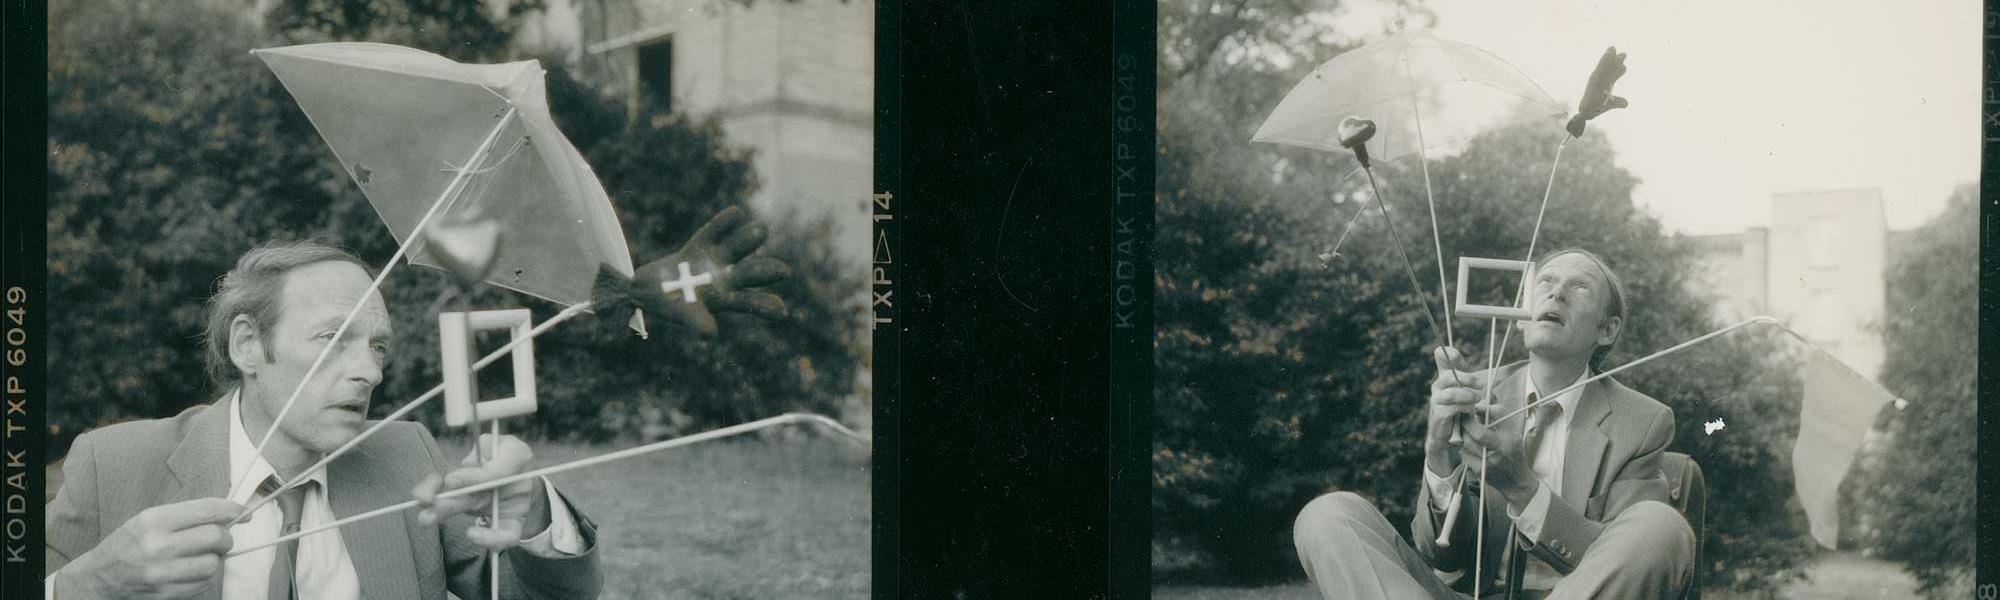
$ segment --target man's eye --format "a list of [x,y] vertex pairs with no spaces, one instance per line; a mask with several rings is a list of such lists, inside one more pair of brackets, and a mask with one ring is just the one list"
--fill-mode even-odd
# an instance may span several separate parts
[[334,335],[334,331],[322,331],[314,336],[314,339],[324,341],[329,341],[333,339]]

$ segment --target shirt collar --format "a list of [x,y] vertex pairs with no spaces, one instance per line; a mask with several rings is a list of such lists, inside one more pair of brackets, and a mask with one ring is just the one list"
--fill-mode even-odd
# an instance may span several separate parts
[[[265,478],[275,474],[275,470],[257,450],[255,441],[248,435],[241,418],[240,388],[231,392],[228,403],[229,417],[229,448],[228,457],[230,482],[240,482],[241,488],[231,490],[228,499],[244,505],[254,499],[256,489]],[[307,474],[306,479],[318,483],[321,489],[326,489],[325,467],[321,467]]]
[[[1561,395],[1555,399],[1556,403],[1562,407],[1564,416],[1573,414],[1585,388],[1577,388]],[[1531,371],[1525,366],[1522,373],[1525,380],[1525,392],[1540,397],[1540,392]],[[1562,387],[1571,387],[1589,378],[1592,374],[1591,368],[1586,367],[1576,380]]]

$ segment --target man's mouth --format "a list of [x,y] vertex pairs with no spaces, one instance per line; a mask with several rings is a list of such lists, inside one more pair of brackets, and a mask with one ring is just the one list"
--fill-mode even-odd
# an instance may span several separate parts
[[339,411],[349,412],[357,416],[365,416],[367,405],[366,401],[356,400],[343,400],[330,405],[328,408]]
[[1559,313],[1552,311],[1546,311],[1539,314],[1535,317],[1534,321],[1540,323],[1552,323],[1556,325],[1564,325],[1565,323],[1562,317]]

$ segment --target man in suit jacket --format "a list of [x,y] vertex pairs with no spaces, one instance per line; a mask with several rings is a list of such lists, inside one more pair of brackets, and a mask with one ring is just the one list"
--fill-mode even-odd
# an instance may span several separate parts
[[[387,361],[391,319],[379,294],[368,293],[371,275],[358,258],[316,241],[261,245],[240,258],[211,301],[206,345],[209,373],[231,391],[213,403],[191,408],[174,417],[109,426],[77,437],[65,462],[65,483],[48,510],[46,533],[50,596],[64,598],[289,598],[336,600],[395,598],[487,598],[489,569],[498,567],[502,594],[511,598],[594,598],[600,586],[592,524],[545,480],[527,480],[501,489],[501,508],[491,524],[468,513],[486,511],[490,496],[437,500],[436,493],[521,472],[532,456],[524,443],[510,437],[481,439],[490,456],[478,467],[471,456],[443,478],[451,466],[426,429],[412,423],[391,424],[321,470],[303,471],[365,429],[368,401]],[[415,495],[423,509],[375,518],[224,560],[226,551],[276,539],[282,531],[302,529],[408,499]],[[241,525],[228,526],[252,500],[298,478],[307,481],[256,510]],[[352,306],[365,300],[350,327],[336,339],[336,330]],[[333,346],[319,370],[308,368],[327,345]],[[505,550],[498,565],[488,564],[487,550]],[[301,380],[305,383],[288,413],[283,409]],[[276,427],[261,455],[254,444]]]
[[[1484,427],[1475,415],[1498,417],[1586,379],[1618,339],[1624,316],[1624,286],[1598,256],[1582,250],[1565,250],[1540,262],[1530,296],[1535,318],[1519,324],[1530,359],[1489,372],[1479,372],[1452,348],[1438,348],[1426,444],[1426,468],[1408,543],[1367,499],[1347,491],[1324,495],[1308,504],[1295,519],[1295,546],[1309,578],[1325,598],[1466,598],[1471,590],[1481,493],[1477,483],[1482,449],[1488,451],[1483,591],[1497,594],[1503,565],[1520,563],[1529,598],[1680,598],[1693,577],[1694,538],[1688,523],[1672,507],[1660,460],[1673,436],[1674,418],[1670,408],[1609,378],[1596,381],[1510,420]],[[1461,513],[1443,545],[1437,542],[1450,499],[1457,495]],[[1463,426],[1463,442],[1452,445],[1451,430]],[[1493,404],[1480,404],[1492,377]],[[1448,583],[1438,571],[1457,575]]]

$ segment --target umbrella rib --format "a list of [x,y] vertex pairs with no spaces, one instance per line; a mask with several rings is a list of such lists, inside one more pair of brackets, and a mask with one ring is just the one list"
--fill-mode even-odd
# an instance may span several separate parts
[[[1540,99],[1519,93],[1504,87],[1482,80],[1473,79],[1466,82],[1474,83],[1488,87],[1500,93],[1527,101],[1531,104],[1542,105],[1543,103]],[[1567,114],[1569,109],[1557,106],[1562,114]]]
[[[1537,83],[1533,79],[1529,78],[1517,68],[1510,63],[1496,55],[1479,47],[1452,42],[1457,46],[1471,52],[1476,52],[1484,55],[1496,62],[1507,67],[1524,82],[1529,86],[1533,87],[1535,91],[1552,103],[1561,106],[1563,105],[1559,102]],[[1498,86],[1492,86],[1499,90],[1520,96],[1522,95],[1507,90]],[[1522,96],[1532,101],[1536,99]]]
[[[481,82],[433,73],[420,73],[395,70],[372,64],[340,61],[318,56],[292,53],[279,53],[285,57],[344,67],[361,69],[402,76],[419,78],[466,85],[480,88],[511,104],[511,99]],[[438,55],[430,54],[461,67],[466,65]],[[251,54],[259,54],[270,51],[268,49],[253,49]]]

